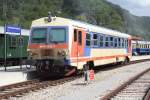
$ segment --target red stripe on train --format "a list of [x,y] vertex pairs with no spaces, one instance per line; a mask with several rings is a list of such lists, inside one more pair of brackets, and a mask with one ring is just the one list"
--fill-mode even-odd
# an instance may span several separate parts
[[130,54],[126,55],[118,55],[108,56],[98,57],[84,58],[73,59],[72,58],[71,63],[79,62],[88,61],[94,60],[92,61],[97,60],[103,60],[115,58],[120,57],[124,57],[132,55]]
[[68,45],[66,43],[62,43],[60,44],[47,44],[49,45],[43,44],[29,44],[28,47],[30,49],[45,49],[58,48],[59,50],[59,48],[63,49],[68,48]]

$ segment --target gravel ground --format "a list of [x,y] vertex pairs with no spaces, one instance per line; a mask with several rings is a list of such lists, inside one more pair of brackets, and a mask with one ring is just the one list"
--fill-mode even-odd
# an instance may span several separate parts
[[13,97],[9,99],[12,100],[98,100],[107,93],[116,88],[126,81],[130,78],[134,76],[144,70],[150,68],[150,61],[148,61],[146,62],[141,63],[125,66],[127,67],[118,68],[110,70],[98,72],[95,76],[95,80],[86,85],[84,81],[84,78],[77,79],[73,81],[60,85],[46,88],[46,89],[39,90],[35,92],[31,92],[26,94],[22,97],[17,98]]

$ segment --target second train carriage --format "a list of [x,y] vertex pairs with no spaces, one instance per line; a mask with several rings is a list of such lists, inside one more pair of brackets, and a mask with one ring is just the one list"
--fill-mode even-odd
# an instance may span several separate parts
[[143,41],[135,40],[133,41],[132,42],[132,55],[137,55],[135,56],[140,55],[145,55],[150,54],[150,42],[148,41]]
[[80,70],[82,70],[84,65],[86,64],[91,68],[95,66],[113,63],[120,62],[125,62],[130,60],[131,56],[131,36],[120,32],[101,27],[100,27],[86,23],[65,18],[57,17],[51,17],[51,19],[47,18],[49,17],[45,17],[33,21],[32,23],[30,37],[28,48],[29,56],[30,54],[31,59],[35,61],[35,65],[37,69],[38,72],[42,75],[48,76],[48,75],[53,73],[69,75],[73,73],[75,69]]
[[[29,30],[23,29],[22,28],[21,37],[20,34],[16,33],[18,34],[12,33],[10,34],[6,34],[6,62],[7,66],[16,65],[17,65],[21,64],[21,60],[23,60],[27,59],[28,55],[27,53],[27,49],[29,34]],[[4,27],[0,26],[0,66],[4,66],[5,58],[5,40]]]

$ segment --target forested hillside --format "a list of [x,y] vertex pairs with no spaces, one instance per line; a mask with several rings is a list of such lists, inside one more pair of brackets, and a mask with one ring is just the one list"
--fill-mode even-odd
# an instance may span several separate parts
[[139,17],[132,15],[127,11],[119,7],[104,0],[2,0],[2,2],[0,2],[0,14],[1,12],[0,19],[0,25],[4,25],[4,23],[8,23],[19,24],[24,28],[29,28],[32,20],[42,17],[48,16],[47,15],[47,11],[51,11],[53,16],[57,16],[69,18],[78,20],[82,20],[82,21],[98,25],[113,29],[131,34],[143,36],[145,39],[149,39],[150,41],[150,18],[148,17]]

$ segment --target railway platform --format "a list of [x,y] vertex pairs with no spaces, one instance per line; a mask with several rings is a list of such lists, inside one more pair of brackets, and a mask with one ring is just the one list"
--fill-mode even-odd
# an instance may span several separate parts
[[150,59],[150,55],[143,55],[141,56],[132,56],[131,61],[139,60],[144,59]]
[[4,67],[0,67],[0,86],[7,85],[19,82],[21,82],[32,79],[35,75],[34,76],[35,72],[35,68],[33,67],[29,68],[31,69],[27,68],[27,66],[26,65],[22,65],[22,68],[19,67],[21,66],[11,66],[7,67],[7,68],[6,72]]

